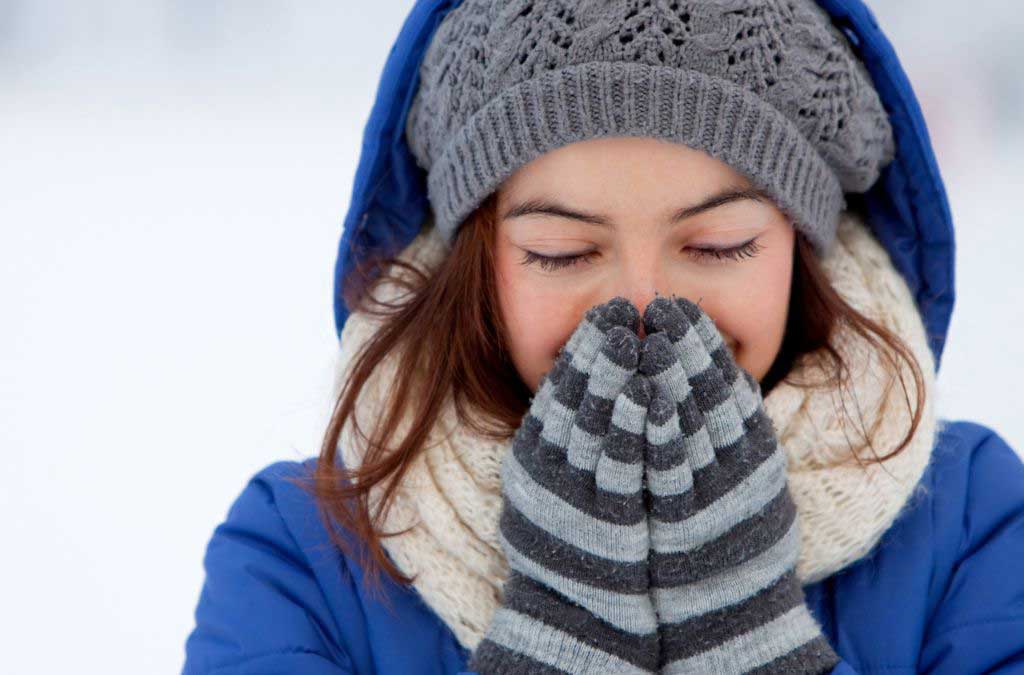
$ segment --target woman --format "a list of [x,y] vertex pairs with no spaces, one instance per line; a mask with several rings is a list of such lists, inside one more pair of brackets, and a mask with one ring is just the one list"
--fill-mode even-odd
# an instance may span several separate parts
[[1024,578],[1011,567],[1024,553],[1024,465],[997,434],[974,422],[936,420],[934,382],[952,307],[953,240],[949,212],[919,110],[894,54],[866,7],[855,0],[558,2],[535,0],[420,0],[391,51],[369,125],[336,270],[336,319],[342,345],[338,402],[319,459],[273,464],[252,479],[212,538],[184,672],[435,673],[476,672],[1013,672],[1024,669]]

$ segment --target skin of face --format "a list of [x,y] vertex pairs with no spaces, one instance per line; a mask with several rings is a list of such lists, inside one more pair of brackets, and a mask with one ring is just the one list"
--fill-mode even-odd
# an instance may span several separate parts
[[[757,199],[741,198],[677,220],[672,216],[724,192],[756,189],[744,175],[706,153],[676,142],[647,137],[602,137],[559,147],[522,166],[498,187],[495,269],[501,315],[507,328],[512,360],[522,379],[533,393],[588,309],[620,295],[631,301],[641,313],[656,295],[680,295],[698,304],[714,321],[738,363],[760,382],[773,363],[783,341],[791,286],[795,232],[789,219],[763,192]],[[604,227],[546,211],[511,215],[513,209],[534,200],[605,220]],[[528,252],[544,257],[583,256],[558,269],[538,260],[527,264]],[[707,252],[742,247],[738,254]]]

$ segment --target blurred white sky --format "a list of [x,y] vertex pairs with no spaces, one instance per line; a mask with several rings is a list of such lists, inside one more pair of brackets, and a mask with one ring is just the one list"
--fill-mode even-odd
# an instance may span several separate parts
[[[178,672],[202,579],[202,557],[208,537],[250,475],[271,461],[315,455],[327,418],[335,341],[331,308],[333,262],[366,120],[382,66],[411,2],[227,1],[0,0],[0,304],[6,328],[0,334],[0,441],[9,460],[8,488],[0,493],[5,547],[0,573],[7,582],[0,632],[8,638],[3,667],[10,672]],[[958,226],[957,306],[940,376],[939,411],[945,417],[970,419],[992,426],[1020,451],[1024,449],[1024,423],[1011,383],[1024,381],[1020,333],[1024,328],[1018,265],[1024,241],[1016,199],[1024,167],[1024,68],[1019,45],[1024,36],[1019,3],[1009,0],[876,0],[871,6],[899,52],[926,111]]]

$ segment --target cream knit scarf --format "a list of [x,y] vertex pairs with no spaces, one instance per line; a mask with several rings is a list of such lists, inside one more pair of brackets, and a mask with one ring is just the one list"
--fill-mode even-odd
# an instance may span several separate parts
[[[766,396],[765,405],[789,459],[789,484],[801,522],[802,546],[797,572],[803,583],[815,582],[845,567],[868,553],[892,523],[914,490],[928,462],[936,433],[934,365],[921,318],[905,282],[859,216],[845,211],[838,227],[838,242],[823,264],[835,289],[849,304],[903,338],[918,360],[925,379],[926,406],[911,444],[894,458],[862,469],[853,459],[851,448],[863,458],[873,457],[859,429],[869,429],[879,455],[888,454],[905,435],[911,420],[902,389],[890,371],[860,339],[843,333],[836,345],[853,371],[846,387],[806,390],[781,382]],[[467,649],[473,650],[483,636],[499,601],[508,566],[496,537],[501,504],[499,470],[501,458],[511,445],[479,438],[456,423],[450,402],[426,449],[414,461],[388,515],[387,532],[414,526],[408,533],[385,539],[383,545],[397,566],[407,575],[419,574],[413,586]],[[334,390],[340,387],[354,352],[374,332],[376,318],[354,312],[344,324]],[[357,413],[361,430],[369,434],[388,395],[383,383],[393,382],[393,368],[383,363],[360,396]],[[430,266],[446,254],[432,227],[426,229],[400,254],[403,259]],[[357,467],[362,453],[347,424],[338,443],[346,467]],[[822,381],[805,360],[790,374]],[[916,404],[913,380],[907,370],[904,375],[910,402]],[[381,286],[378,296],[397,297],[392,285],[387,295]],[[852,425],[840,411],[845,410],[858,424]],[[400,426],[397,438],[404,436],[405,425]]]

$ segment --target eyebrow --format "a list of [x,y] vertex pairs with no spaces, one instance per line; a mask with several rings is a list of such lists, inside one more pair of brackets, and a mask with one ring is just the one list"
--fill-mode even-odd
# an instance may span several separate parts
[[[604,215],[576,211],[546,198],[528,200],[511,208],[502,217],[508,219],[534,214],[555,216],[602,227],[612,227],[612,221]],[[763,202],[771,199],[767,193],[759,189],[752,188],[731,188],[713,195],[694,205],[680,208],[671,216],[666,224],[671,225],[699,214],[730,203],[745,200]]]

